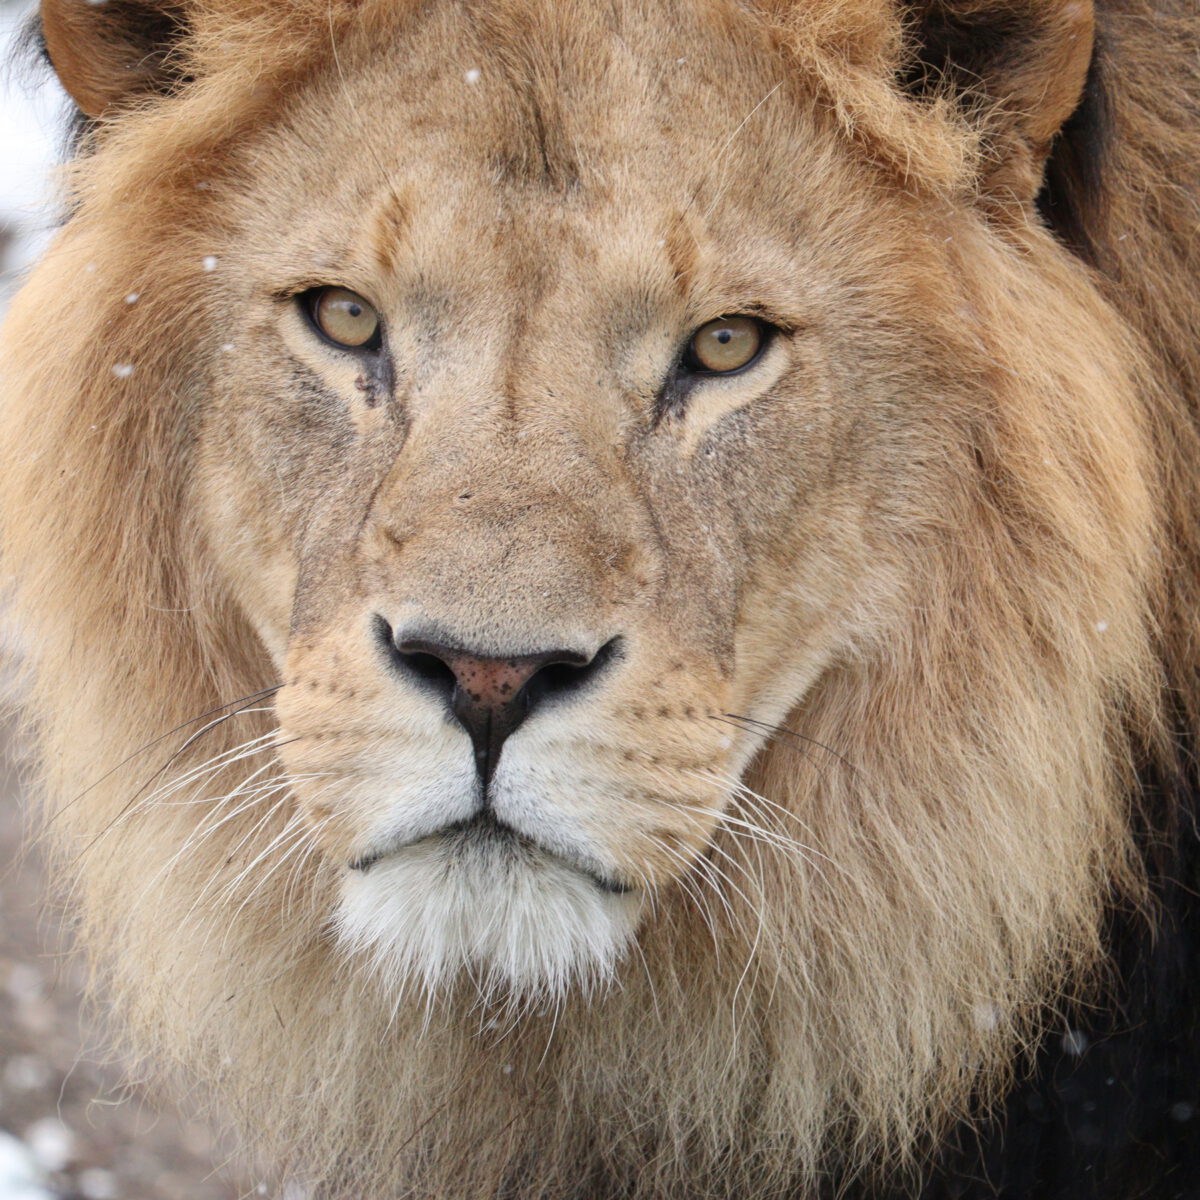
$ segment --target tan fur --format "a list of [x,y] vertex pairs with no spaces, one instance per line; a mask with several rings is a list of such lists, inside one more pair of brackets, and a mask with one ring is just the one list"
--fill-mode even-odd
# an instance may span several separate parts
[[[1196,386],[1194,144],[1172,116],[1196,101],[1160,57],[1197,39],[1194,16],[1160,39],[1142,30],[1133,0],[1110,17],[1122,123],[1099,274],[1061,247],[1031,209],[1044,143],[1072,107],[1059,96],[1044,129],[1014,83],[967,106],[897,92],[912,32],[883,0],[823,0],[751,10],[722,0],[610,5],[527,0],[431,5],[197,0],[182,57],[193,80],[170,98],[136,98],[101,125],[72,173],[73,214],[15,303],[6,329],[0,481],[4,566],[30,649],[29,707],[40,740],[48,818],[86,944],[136,1048],[210,1090],[277,1168],[347,1197],[804,1196],[824,1174],[904,1166],[951,1120],[998,1092],[1054,1007],[1098,978],[1105,905],[1143,900],[1131,835],[1135,759],[1166,754],[1160,688],[1172,687],[1176,720],[1196,729],[1197,437],[1186,403]],[[458,979],[432,999],[390,990],[330,932],[338,886],[382,803],[379,781],[412,768],[429,716],[379,665],[369,616],[422,611],[501,654],[620,634],[626,654],[576,717],[557,717],[541,760],[556,804],[641,899],[637,940],[608,985],[531,1005]],[[694,390],[684,410],[655,418],[653,397],[677,347],[707,319],[756,310],[787,330],[755,371]],[[394,388],[319,347],[282,295],[327,282],[358,289],[386,313]],[[199,715],[282,683],[219,725]]]

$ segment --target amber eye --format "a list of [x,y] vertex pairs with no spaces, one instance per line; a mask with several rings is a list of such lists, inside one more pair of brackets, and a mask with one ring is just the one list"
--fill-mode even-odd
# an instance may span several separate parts
[[687,348],[684,364],[690,370],[715,374],[729,374],[740,370],[753,362],[766,342],[767,328],[760,320],[745,316],[729,316],[707,323],[694,334]]
[[352,349],[378,349],[380,342],[380,318],[376,309],[361,296],[347,289],[332,286],[314,289],[304,294],[308,315],[319,332],[336,345]]

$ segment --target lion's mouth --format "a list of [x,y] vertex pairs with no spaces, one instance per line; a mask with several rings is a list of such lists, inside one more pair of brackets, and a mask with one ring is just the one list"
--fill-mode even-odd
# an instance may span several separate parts
[[632,886],[584,862],[550,849],[542,843],[505,822],[488,807],[466,819],[451,823],[433,833],[391,844],[357,858],[349,863],[349,870],[365,874],[379,861],[395,857],[416,846],[441,845],[445,850],[448,870],[456,863],[486,852],[491,861],[502,855],[514,865],[532,866],[541,858],[548,858],[567,866],[591,881],[602,891],[614,895],[626,895],[635,890]]

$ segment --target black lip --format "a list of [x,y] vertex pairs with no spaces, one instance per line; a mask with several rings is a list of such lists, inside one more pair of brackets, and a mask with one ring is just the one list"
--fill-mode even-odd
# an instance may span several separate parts
[[451,823],[433,833],[410,842],[394,846],[349,862],[349,870],[366,873],[375,863],[395,855],[409,847],[434,838],[446,839],[456,837],[494,840],[547,854],[588,878],[601,890],[611,895],[624,895],[635,891],[633,887],[584,867],[578,862],[549,850],[544,846],[500,819],[490,808],[485,808],[466,820]]

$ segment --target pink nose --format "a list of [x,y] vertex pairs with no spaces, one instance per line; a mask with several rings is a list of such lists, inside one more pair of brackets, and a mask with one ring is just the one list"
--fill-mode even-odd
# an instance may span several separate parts
[[[424,652],[434,654],[453,672],[459,692],[463,694],[464,702],[486,709],[501,709],[519,696],[527,682],[543,667],[554,662],[563,662],[576,666],[581,665],[579,656],[546,658],[540,655],[506,659],[477,656],[442,648],[428,649]],[[408,646],[415,649],[418,644],[406,643],[400,649],[403,654]]]
[[394,661],[409,676],[437,690],[448,702],[451,711],[471,738],[477,768],[485,789],[494,772],[504,743],[539,704],[574,691],[593,678],[613,654],[618,638],[606,643],[596,654],[562,648],[522,656],[498,657],[479,654],[421,638],[406,638],[387,627],[385,635]]

